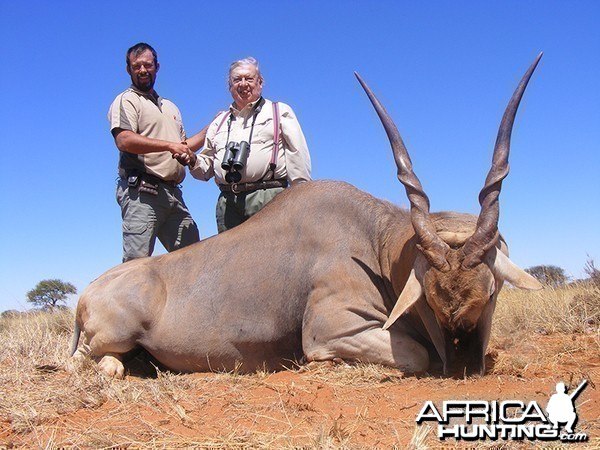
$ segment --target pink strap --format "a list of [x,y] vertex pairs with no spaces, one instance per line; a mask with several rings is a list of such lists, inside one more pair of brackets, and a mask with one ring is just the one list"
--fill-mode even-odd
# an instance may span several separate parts
[[277,163],[277,159],[279,147],[280,128],[279,125],[279,110],[277,102],[273,102],[273,113],[274,135],[274,141],[271,161],[270,164],[270,168],[274,173]]
[[226,110],[225,113],[216,131],[218,133],[223,124],[227,118],[229,114],[228,110],[227,112]]

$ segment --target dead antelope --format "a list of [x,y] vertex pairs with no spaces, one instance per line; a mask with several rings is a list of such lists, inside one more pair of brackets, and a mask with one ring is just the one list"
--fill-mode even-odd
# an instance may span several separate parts
[[412,168],[411,160],[394,123],[368,87],[358,78],[375,108],[391,142],[400,181],[404,186],[410,203],[410,212],[375,198],[343,182],[327,181],[308,182],[286,190],[255,216],[237,228],[169,254],[130,261],[105,272],[82,293],[77,309],[75,349],[81,329],[85,344],[74,354],[77,358],[89,353],[100,361],[100,368],[109,376],[124,376],[123,356],[141,346],[167,367],[179,371],[234,370],[278,369],[294,360],[321,361],[340,359],[383,364],[411,372],[424,371],[441,362],[444,372],[456,368],[484,374],[484,358],[490,335],[491,322],[498,294],[505,280],[522,289],[541,289],[540,283],[509,260],[506,245],[498,231],[499,197],[502,181],[507,176],[510,138],[516,111],[531,76],[540,59],[541,53],[526,73],[512,97],[502,119],[489,174],[479,196],[481,211],[479,216],[451,212],[429,213],[429,200]]

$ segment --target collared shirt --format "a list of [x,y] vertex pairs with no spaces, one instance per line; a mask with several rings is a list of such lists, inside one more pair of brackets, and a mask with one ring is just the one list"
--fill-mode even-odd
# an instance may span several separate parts
[[[279,148],[274,177],[269,168],[273,150],[274,131],[272,102],[267,99],[257,115],[252,132],[252,140],[246,167],[240,172],[242,176],[241,182],[253,182],[274,179],[287,179],[291,185],[310,180],[311,166],[310,156],[305,138],[291,106],[278,102],[280,130]],[[218,115],[208,128],[204,148],[198,155],[197,163],[189,169],[193,177],[205,181],[214,176],[217,184],[228,184],[225,179],[226,171],[221,168],[227,142],[248,141],[252,125],[255,105],[260,99],[239,110],[232,105],[229,110]]]
[[[157,95],[140,91],[132,85],[129,89],[118,95],[109,108],[108,115],[111,132],[117,129],[128,130],[145,137],[173,142],[181,142],[186,140],[185,134],[180,111],[174,103]],[[148,173],[159,177],[167,181],[174,181],[180,183],[185,178],[185,168],[173,158],[170,152],[165,151],[138,155],[120,151],[119,166],[119,175],[123,177],[128,171],[135,170]]]

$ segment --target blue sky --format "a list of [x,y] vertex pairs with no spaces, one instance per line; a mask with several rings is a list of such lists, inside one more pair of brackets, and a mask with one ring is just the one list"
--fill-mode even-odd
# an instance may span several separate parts
[[[600,1],[402,1],[156,2],[14,1],[0,0],[0,86],[3,103],[0,136],[2,165],[0,207],[0,309],[29,309],[25,294],[44,278],[59,278],[73,283],[80,289],[121,260],[120,212],[115,199],[117,152],[105,119],[110,102],[130,84],[123,59],[127,47],[142,40],[156,47],[161,65],[155,89],[180,107],[188,136],[196,132],[231,101],[225,84],[228,63],[251,54],[259,60],[266,80],[264,96],[291,104],[301,121],[311,151],[314,178],[345,180],[375,196],[406,206],[405,191],[397,180],[392,154],[382,126],[352,73],[358,71],[388,109],[408,146],[416,172],[431,200],[432,211],[453,210],[478,214],[477,198],[490,165],[492,148],[503,111],[522,74],[540,51],[545,53],[520,106],[513,134],[510,173],[502,186],[500,228],[509,244],[512,259],[523,268],[545,263],[560,266],[573,278],[581,277],[588,254],[600,266],[600,184],[598,174],[600,167]],[[184,182],[184,196],[204,238],[216,233],[214,210],[218,191],[213,182],[204,183],[189,177]]]

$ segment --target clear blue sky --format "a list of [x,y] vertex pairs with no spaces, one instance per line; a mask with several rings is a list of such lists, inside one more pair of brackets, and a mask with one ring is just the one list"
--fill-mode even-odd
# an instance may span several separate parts
[[[251,54],[259,60],[266,80],[265,96],[291,104],[302,123],[312,156],[314,178],[345,180],[375,196],[406,206],[405,191],[397,180],[392,155],[382,127],[352,72],[358,71],[383,102],[398,125],[411,154],[415,169],[431,200],[432,211],[449,210],[479,213],[477,198],[490,165],[491,154],[502,113],[522,74],[540,51],[545,53],[524,97],[513,133],[510,173],[501,192],[500,228],[511,248],[511,258],[523,268],[545,263],[560,266],[572,277],[582,277],[587,254],[600,266],[600,87],[600,1],[314,1],[244,2],[16,1],[0,0],[0,86],[2,102],[0,140],[2,164],[0,207],[0,309],[29,309],[25,294],[42,279],[57,278],[72,282],[80,289],[121,260],[120,211],[115,200],[117,153],[105,116],[112,99],[130,84],[123,57],[127,47],[142,40],[156,47],[161,65],[155,89],[180,107],[188,135],[193,134],[231,101],[225,84],[228,63]],[[218,191],[212,181],[204,183],[189,177],[184,181],[184,196],[204,238],[216,233],[214,210]]]

